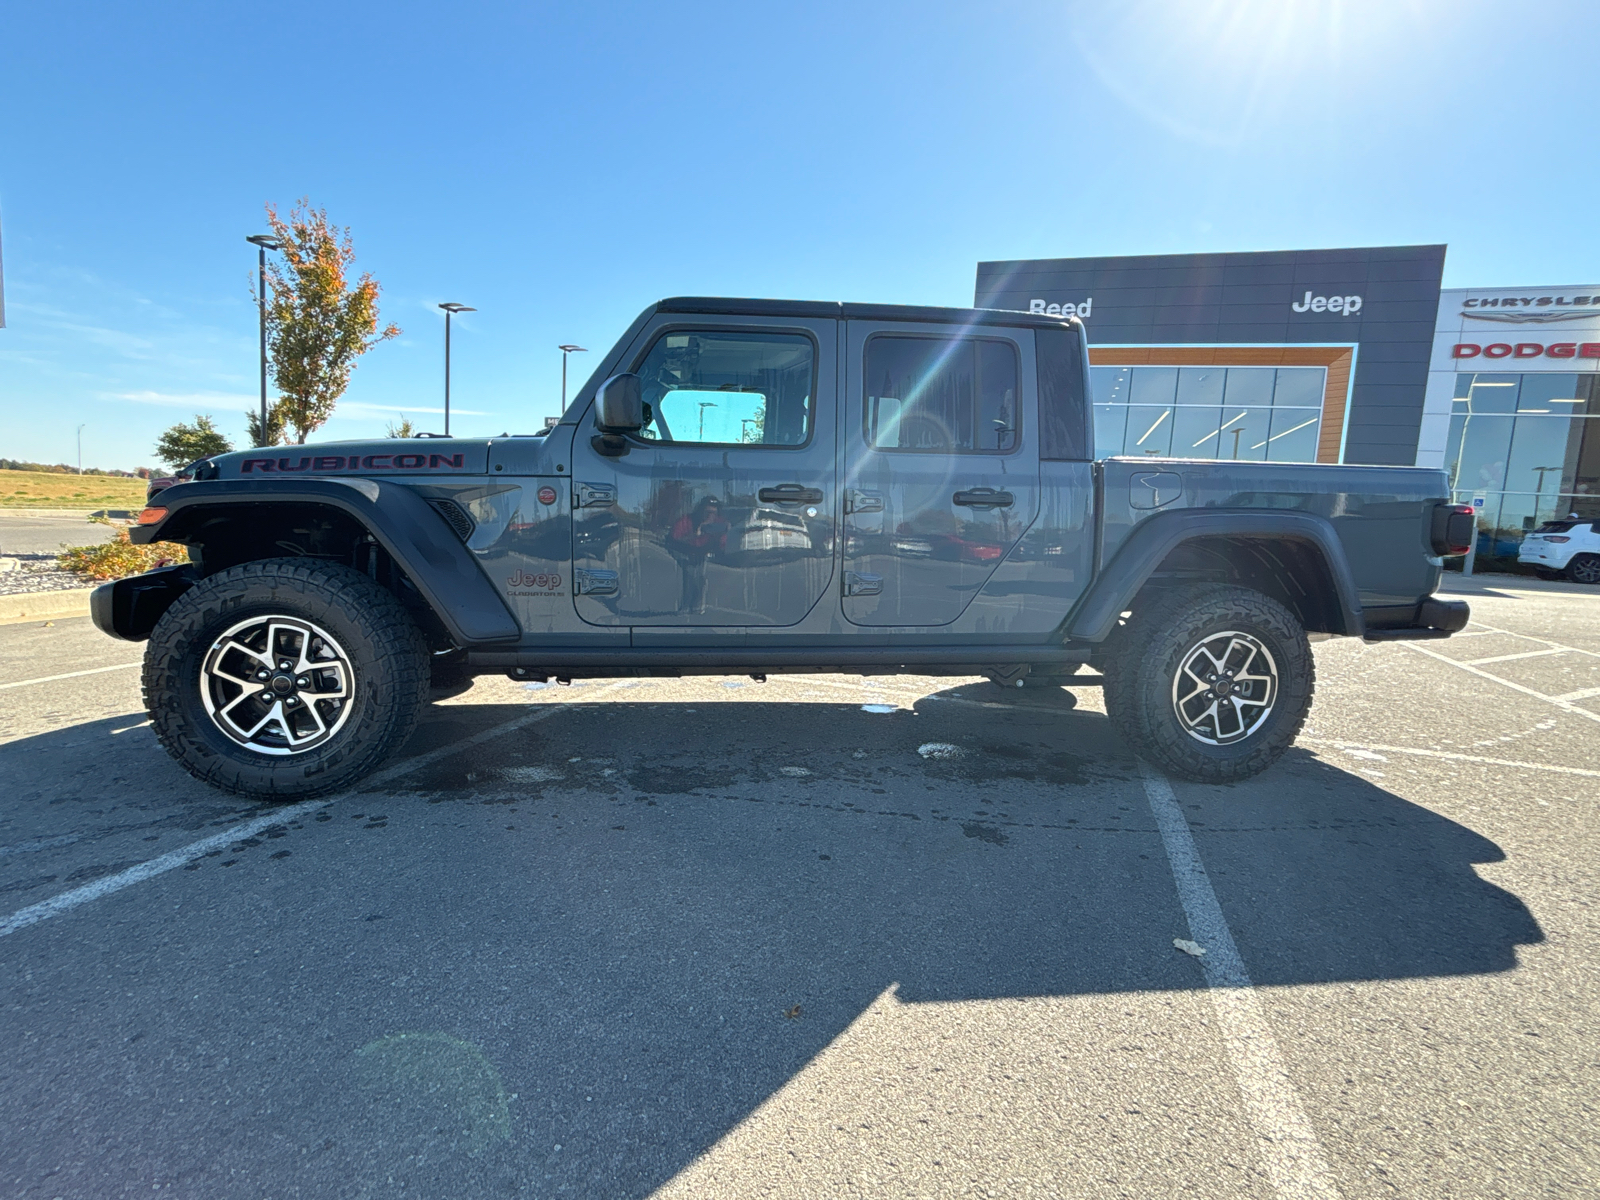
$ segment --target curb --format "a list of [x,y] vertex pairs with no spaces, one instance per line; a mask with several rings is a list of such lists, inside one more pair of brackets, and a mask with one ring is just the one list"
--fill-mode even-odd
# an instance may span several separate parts
[[0,596],[0,625],[59,618],[85,616],[89,615],[89,597],[94,588],[80,588],[54,591]]
[[106,517],[111,519],[132,520],[139,510],[123,509],[110,509],[58,508],[0,505],[0,516],[10,517],[23,516],[65,517],[81,518],[86,521],[92,517]]

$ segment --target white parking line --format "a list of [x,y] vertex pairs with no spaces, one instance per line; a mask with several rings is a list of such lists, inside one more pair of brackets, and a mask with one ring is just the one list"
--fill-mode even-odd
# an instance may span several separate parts
[[141,665],[140,661],[131,662],[25,680],[0,683],[0,690],[3,690],[85,676],[133,668]]
[[1550,704],[1564,711],[1582,716],[1600,724],[1600,713],[1581,708],[1561,698],[1548,695],[1485,671],[1468,663],[1452,659],[1425,647],[1421,643],[1408,641],[1399,643],[1416,652]]
[[1516,769],[1559,773],[1600,779],[1600,770],[1590,770],[1553,764],[1526,762],[1420,748],[1349,742],[1301,736],[1296,744],[1323,745],[1345,750],[1368,751],[1411,755],[1438,759],[1508,767]]
[[[355,795],[356,788],[345,792],[284,807],[153,859],[55,896],[18,911],[0,921],[0,938],[191,862],[213,850],[223,848],[275,825],[284,824]],[[523,728],[584,703],[580,699],[534,710],[528,715],[516,717],[473,736],[399,763],[362,781],[361,789],[387,783],[440,759]],[[598,697],[623,685],[619,682],[590,695]]]
[[1467,665],[1484,665],[1492,663],[1517,660],[1566,653],[1570,652],[1568,648],[1562,647],[1504,655],[1488,657],[1475,660],[1466,660]]
[[1552,698],[1558,701],[1569,702],[1600,696],[1600,686],[1578,690]]
[[1201,962],[1213,1007],[1267,1174],[1277,1195],[1285,1200],[1337,1200],[1338,1195],[1324,1151],[1285,1067],[1280,1050],[1227,925],[1187,822],[1166,779],[1142,763],[1146,795],[1168,856],[1192,939],[1206,950]]

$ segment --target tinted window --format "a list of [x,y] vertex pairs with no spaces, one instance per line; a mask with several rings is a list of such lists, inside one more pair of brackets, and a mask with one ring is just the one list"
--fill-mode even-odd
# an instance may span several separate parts
[[959,453],[1003,452],[1015,449],[1019,440],[1018,356],[1012,343],[982,339],[941,339],[917,337],[879,336],[868,340],[865,358],[865,435],[869,443],[879,449]]
[[1037,329],[1035,335],[1038,377],[1040,457],[1047,460],[1080,460],[1089,458],[1086,403],[1084,393],[1084,369],[1079,335],[1070,329]]
[[670,332],[659,337],[637,370],[652,418],[639,436],[654,441],[733,445],[799,446],[810,438],[815,353],[810,339],[801,335],[711,331]]

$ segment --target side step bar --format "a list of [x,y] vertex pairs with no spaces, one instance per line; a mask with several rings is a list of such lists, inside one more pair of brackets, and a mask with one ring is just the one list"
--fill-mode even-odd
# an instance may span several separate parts
[[796,668],[858,674],[861,668],[901,667],[914,671],[936,666],[971,667],[976,675],[982,668],[1014,664],[1034,666],[1075,665],[1087,661],[1094,647],[992,645],[931,647],[800,647],[796,648],[678,647],[634,647],[594,650],[560,648],[507,650],[468,650],[466,661],[470,667],[495,671],[528,668],[553,671],[562,668],[673,668],[692,673],[744,673],[766,669]]

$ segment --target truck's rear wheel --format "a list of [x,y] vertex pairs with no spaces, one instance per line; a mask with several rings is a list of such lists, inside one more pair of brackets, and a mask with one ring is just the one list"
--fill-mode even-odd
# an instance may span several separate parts
[[1166,772],[1201,782],[1220,783],[1246,779],[1269,767],[1291,745],[1307,717],[1314,687],[1314,665],[1305,631],[1285,607],[1259,592],[1227,585],[1198,585],[1174,590],[1135,617],[1124,634],[1124,643],[1108,662],[1105,702],[1113,724],[1137,753]]
[[298,799],[333,791],[355,782],[396,750],[413,731],[427,697],[430,658],[423,634],[396,598],[365,575],[341,565],[310,559],[275,559],[249,563],[210,576],[185,592],[158,621],[147,647],[143,673],[145,703],[160,743],[192,775],[224,791],[272,799]]

